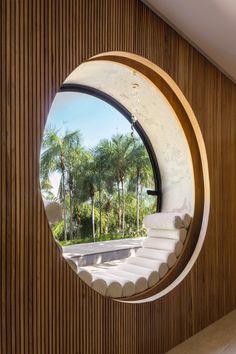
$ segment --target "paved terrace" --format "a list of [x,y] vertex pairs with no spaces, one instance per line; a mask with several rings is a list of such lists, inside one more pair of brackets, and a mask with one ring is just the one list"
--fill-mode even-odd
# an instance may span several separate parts
[[86,266],[108,262],[125,258],[129,257],[131,255],[135,254],[136,250],[141,247],[144,237],[140,237],[138,238],[126,238],[117,240],[105,241],[90,243],[72,245],[63,247],[63,252],[65,256],[70,258],[77,262],[77,266]]

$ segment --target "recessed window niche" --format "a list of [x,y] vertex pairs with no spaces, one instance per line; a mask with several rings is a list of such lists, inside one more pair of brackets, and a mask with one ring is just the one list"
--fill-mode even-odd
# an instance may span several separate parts
[[[119,232],[124,237],[124,225],[129,224],[139,232],[146,236],[134,255],[123,260],[116,266],[93,272],[67,259],[80,278],[102,295],[111,297],[120,301],[139,302],[155,300],[173,289],[190,271],[202,247],[208,222],[210,193],[207,160],[203,139],[196,119],[185,97],[171,78],[156,65],[139,56],[122,52],[110,52],[96,56],[78,66],[63,83],[53,103],[49,118],[57,104],[61,112],[66,106],[66,100],[74,96],[78,102],[82,96],[97,100],[125,118],[116,125],[110,112],[112,130],[110,140],[103,134],[110,129],[106,120],[99,119],[96,108],[97,122],[90,125],[91,145],[84,148],[82,141],[82,133],[75,130],[66,130],[66,122],[60,136],[54,127],[46,127],[41,154],[41,182],[44,200],[48,197],[45,192],[50,193],[50,184],[47,173],[43,174],[46,167],[52,171],[58,168],[61,172],[58,190],[61,195],[61,203],[53,202],[55,206],[45,203],[46,213],[55,220],[62,220],[76,208],[72,201],[72,194],[81,193],[80,198],[87,200],[88,223],[93,238],[99,236],[116,219],[117,224],[110,230]],[[117,198],[116,207],[111,213],[112,200],[106,199],[107,212],[105,226],[101,223],[101,214],[96,216],[96,210],[101,213],[101,188],[96,186],[95,179],[100,172],[100,184],[106,183],[106,197]],[[102,155],[108,146],[110,150],[118,148],[113,143],[116,138],[125,138],[126,149],[120,151],[117,160],[109,161],[109,155]],[[50,167],[50,159],[46,152],[49,145],[56,151],[59,159]],[[74,173],[83,188],[76,188],[72,174],[73,161],[80,160]],[[63,230],[65,239],[68,232],[72,234],[73,220],[70,216],[67,223],[67,230]],[[94,157],[100,151],[100,168]],[[139,177],[136,161],[140,163],[142,173]],[[134,197],[127,200],[129,187]],[[72,151],[71,155],[65,162],[65,154]],[[83,216],[77,211],[77,222]],[[112,165],[115,172],[111,172],[108,167]],[[95,166],[94,173],[88,173]],[[95,226],[95,218],[100,221]],[[131,215],[132,207],[136,211]],[[114,196],[111,192],[116,189]],[[87,109],[92,108],[89,103]],[[124,198],[124,189],[127,194]],[[60,97],[64,99],[57,102]]]
[[42,143],[41,158],[41,188],[47,212],[54,210],[58,212],[58,220],[50,220],[54,236],[62,245],[110,240],[144,235],[145,231],[142,226],[142,220],[146,214],[155,213],[160,207],[160,198],[149,197],[147,191],[160,191],[160,186],[157,163],[149,141],[134,117],[120,104],[100,91],[76,84],[78,85],[64,85],[54,99],[46,124]]

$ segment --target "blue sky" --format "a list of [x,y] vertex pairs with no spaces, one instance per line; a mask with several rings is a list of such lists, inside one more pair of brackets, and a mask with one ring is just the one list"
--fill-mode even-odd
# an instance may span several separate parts
[[49,113],[46,126],[56,127],[59,131],[60,136],[64,134],[66,130],[72,131],[79,130],[83,136],[82,145],[87,148],[90,148],[96,145],[102,138],[108,138],[117,133],[125,134],[131,132],[130,124],[124,116],[112,106],[105,102],[93,96],[81,93],[69,92],[62,92],[57,94],[54,100]]

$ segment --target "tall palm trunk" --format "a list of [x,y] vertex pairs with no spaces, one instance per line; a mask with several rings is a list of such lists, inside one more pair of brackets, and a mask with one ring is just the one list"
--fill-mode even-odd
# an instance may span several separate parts
[[66,215],[66,201],[65,184],[65,172],[63,167],[62,172],[62,190],[63,206],[63,211],[64,227],[64,240],[67,241],[67,232]]
[[144,202],[142,197],[143,193],[143,186],[140,182],[140,196],[139,207],[141,220],[143,220],[144,215],[143,214],[144,210],[143,209],[143,202]]
[[70,212],[70,217],[69,221],[70,219],[69,229],[70,239],[74,238],[73,237],[73,221],[72,223],[73,215],[73,197],[72,193],[73,189],[73,180],[71,172],[69,174],[69,196]]
[[118,229],[120,233],[121,229],[121,221],[122,217],[121,202],[120,186],[120,182],[118,181],[117,180],[117,184],[118,198]]
[[72,192],[71,189],[69,193],[70,203],[70,239],[74,238],[73,237],[73,224],[72,220],[73,216],[73,203]]
[[99,233],[101,238],[102,232],[102,208],[101,193],[102,193],[100,189],[99,192]]
[[140,182],[139,173],[137,173],[136,188],[136,223],[137,231],[139,231],[140,227],[140,222],[139,224],[140,218],[140,190],[139,192],[140,186]]
[[64,155],[64,151],[65,150],[61,149],[60,158],[60,164],[62,175],[62,192],[63,206],[63,210],[64,228],[64,240],[67,241],[67,233],[66,216],[66,199],[65,182],[65,168],[64,159],[65,159]]
[[122,201],[122,234],[124,238],[125,228],[125,202],[124,187],[124,179],[121,180],[121,185]]
[[92,213],[91,218],[92,216],[92,233],[94,241],[95,241],[95,217],[94,213],[95,215],[94,210],[94,195],[91,195],[91,199]]

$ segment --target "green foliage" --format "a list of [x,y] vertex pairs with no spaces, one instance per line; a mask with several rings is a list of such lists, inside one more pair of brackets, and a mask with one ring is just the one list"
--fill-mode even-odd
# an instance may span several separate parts
[[55,171],[60,174],[61,178],[58,197],[63,207],[63,220],[53,226],[53,234],[59,241],[74,243],[87,242],[125,237],[137,237],[143,235],[145,231],[142,227],[142,222],[144,215],[152,213],[156,210],[152,197],[147,197],[146,189],[154,187],[153,173],[148,154],[141,140],[127,135],[116,134],[109,139],[102,139],[95,148],[89,151],[81,146],[81,132],[67,132],[62,138],[55,129],[49,128],[45,133],[42,146],[41,163],[41,186],[44,197],[50,199],[55,199],[51,191],[50,176]]
[[147,230],[143,227],[142,228],[138,230],[134,230],[129,233],[129,237],[133,238],[138,237],[143,237],[147,234]]
[[58,222],[52,226],[52,231],[54,236],[58,241],[62,241],[63,239],[64,224],[64,220],[62,220]]
[[[66,240],[60,241],[60,243],[62,246],[66,246],[76,244],[80,244],[105,241],[115,240],[124,239],[122,235],[120,234],[106,234],[108,235],[103,235],[99,238],[96,238],[94,241],[93,237],[86,237],[70,240],[64,241]],[[142,237],[146,235],[146,228],[145,230],[144,228],[139,231],[135,232],[133,232],[130,234],[125,236],[125,238],[131,238]]]
[[[80,209],[80,219],[81,217],[80,226],[81,227],[80,232],[81,238],[85,239],[83,238],[90,237],[88,236],[89,234],[92,238],[92,232],[91,213],[91,204],[87,203],[82,203]],[[95,224],[97,224],[99,216],[97,215],[99,214],[97,209],[95,209]]]

